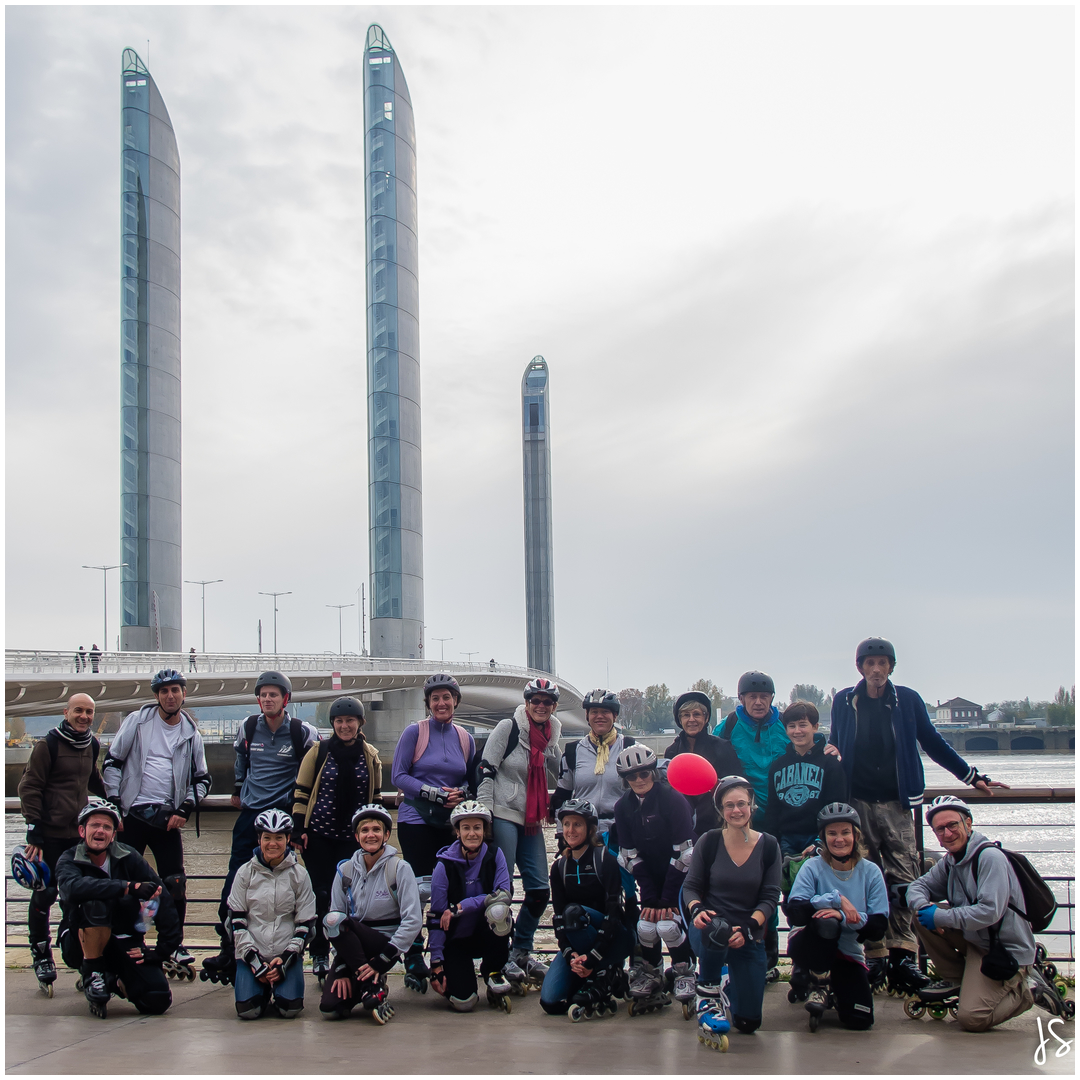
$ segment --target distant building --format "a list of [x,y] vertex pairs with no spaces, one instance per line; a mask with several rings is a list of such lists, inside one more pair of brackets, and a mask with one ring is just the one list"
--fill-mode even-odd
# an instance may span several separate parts
[[970,726],[977,726],[986,719],[981,705],[956,696],[942,704],[939,700],[935,709],[935,720],[940,723],[960,723]]

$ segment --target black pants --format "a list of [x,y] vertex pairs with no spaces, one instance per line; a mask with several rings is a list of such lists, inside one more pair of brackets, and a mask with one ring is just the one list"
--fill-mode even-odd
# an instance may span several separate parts
[[435,868],[438,851],[454,842],[455,835],[451,825],[439,826],[411,823],[398,823],[398,836],[402,856],[412,869],[416,877],[430,876]]
[[866,968],[861,964],[844,956],[838,951],[835,940],[825,940],[818,936],[813,918],[806,927],[789,936],[788,956],[807,971],[819,972],[830,971],[830,984],[841,1024],[848,1029],[865,1030],[873,1025],[873,996]]
[[78,843],[78,839],[73,840],[45,840],[40,843],[42,858],[49,868],[50,874],[50,885],[46,890],[33,891],[29,902],[27,919],[29,940],[32,944],[51,940],[49,921],[51,907],[57,900],[58,892],[56,885],[56,863],[62,853]]
[[[390,936],[349,918],[341,924],[338,935],[333,939],[337,960],[345,965],[346,970],[342,972],[331,971],[326,980],[320,1004],[320,1011],[332,1013],[336,1010],[349,1011],[360,1003],[362,996],[373,987],[374,979],[362,982],[356,977],[357,970],[367,962],[370,956],[380,954]],[[334,982],[342,976],[349,979],[349,996],[344,1000],[332,991]]]
[[359,846],[354,838],[330,839],[308,831],[303,857],[304,864],[310,877],[316,900],[317,918],[315,933],[309,951],[312,956],[328,956],[329,944],[325,934],[323,919],[328,912],[332,887],[338,863],[351,857]]
[[446,942],[443,961],[446,978],[446,995],[461,1000],[466,1000],[477,991],[477,982],[473,961],[476,957],[481,959],[481,974],[485,976],[500,971],[509,959],[510,935],[498,936],[492,931],[486,919],[482,918],[470,937],[459,939],[451,938]]
[[124,827],[119,837],[119,841],[133,849],[142,856],[148,846],[154,857],[158,876],[173,898],[182,931],[186,916],[186,883],[182,834],[180,829],[168,830],[155,827],[133,813],[124,818]]

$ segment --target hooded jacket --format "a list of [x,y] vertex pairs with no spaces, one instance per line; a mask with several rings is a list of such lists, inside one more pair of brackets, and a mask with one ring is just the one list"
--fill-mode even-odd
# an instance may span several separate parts
[[[429,945],[432,962],[443,959],[447,939],[460,940],[470,938],[484,918],[487,896],[492,892],[500,889],[512,893],[512,883],[503,852],[493,843],[483,843],[476,859],[466,860],[459,839],[439,851],[431,883]],[[458,905],[458,913],[453,917],[448,931],[443,931],[436,921],[451,903]]]
[[779,840],[784,854],[800,854],[818,835],[817,812],[831,802],[847,802],[848,781],[841,762],[833,755],[824,753],[826,742],[824,734],[817,734],[809,752],[804,757],[790,742],[785,752],[771,763],[768,770],[767,802],[762,828]]
[[[529,764],[530,729],[533,725],[522,704],[518,706],[512,719],[508,718],[500,721],[484,746],[480,769],[488,773],[479,784],[477,798],[492,811],[494,816],[524,826]],[[553,713],[551,717],[551,736],[545,751],[545,763],[550,784],[554,784],[561,755],[559,747],[561,723]],[[511,729],[516,724],[519,737],[517,744],[508,756],[503,757]]]
[[[757,808],[753,823],[755,828],[761,829],[768,800],[768,787],[767,778],[769,765],[785,751],[790,742],[776,706],[772,706],[766,716],[760,722],[753,720],[740,704],[734,712],[729,714],[714,730],[715,735],[730,739],[744,770],[741,774],[753,784]],[[730,734],[723,734],[728,729]]]
[[[1032,965],[1035,954],[1035,943],[1030,923],[1011,909],[1009,903],[1024,912],[1026,907],[1021,886],[1005,855],[981,833],[973,831],[959,859],[949,852],[925,874],[907,887],[907,906],[915,912],[932,903],[948,900],[949,908],[937,907],[934,918],[935,929],[960,929],[965,939],[986,953],[990,947],[989,929],[1002,919],[998,940],[1021,966]],[[983,847],[988,848],[978,859],[978,881],[974,875],[975,855]]]
[[[418,935],[422,924],[421,902],[415,876],[409,864],[401,858],[396,848],[387,844],[370,871],[366,869],[363,850],[359,849],[351,858],[338,864],[332,888],[330,910],[341,912],[384,933],[400,952],[405,952]],[[387,886],[386,864],[392,859],[397,859],[395,897]],[[343,869],[347,869],[350,885],[346,888],[343,878]]]
[[[932,725],[921,696],[911,689],[903,686],[894,686],[890,679],[886,684],[884,703],[889,712],[895,744],[897,781],[900,798],[909,809],[922,804],[925,783],[919,752],[920,745],[930,758],[966,784],[972,784],[977,778],[977,771],[959,756]],[[830,743],[838,747],[850,788],[855,761],[858,697],[866,692],[865,679],[837,693],[832,704]]]
[[[108,798],[119,802],[122,812],[126,817],[140,792],[152,731],[151,725],[158,711],[158,704],[149,704],[127,716],[109,746],[101,773]],[[172,804],[168,809],[186,818],[210,791],[211,777],[207,767],[203,742],[195,722],[186,711],[180,710],[181,737],[173,759]]]
[[307,870],[300,865],[293,849],[287,849],[285,856],[277,866],[272,868],[264,862],[259,851],[237,871],[228,899],[230,912],[243,916],[233,920],[235,955],[243,959],[252,949],[265,961],[281,955],[291,946],[295,952],[301,952],[309,934],[303,924],[312,922],[316,916],[315,897]]

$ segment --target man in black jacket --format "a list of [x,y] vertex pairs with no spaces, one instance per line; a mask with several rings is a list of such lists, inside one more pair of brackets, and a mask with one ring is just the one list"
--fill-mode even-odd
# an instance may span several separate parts
[[[63,854],[57,862],[58,885],[64,921],[59,940],[66,965],[81,969],[81,983],[92,1014],[105,1019],[112,990],[131,1001],[142,1014],[163,1014],[172,1003],[171,992],[160,963],[180,944],[181,930],[173,900],[145,859],[115,839],[121,816],[114,806],[105,800],[91,799],[79,814],[80,843]],[[159,905],[153,920],[157,929],[157,944],[154,950],[145,949],[143,938],[149,916],[143,905],[154,899]]]

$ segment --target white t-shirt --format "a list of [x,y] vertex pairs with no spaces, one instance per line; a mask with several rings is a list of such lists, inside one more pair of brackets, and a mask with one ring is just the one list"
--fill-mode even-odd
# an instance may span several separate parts
[[172,809],[173,789],[173,759],[181,738],[181,722],[171,725],[165,723],[158,713],[151,722],[153,728],[149,742],[140,791],[133,805],[162,805]]

